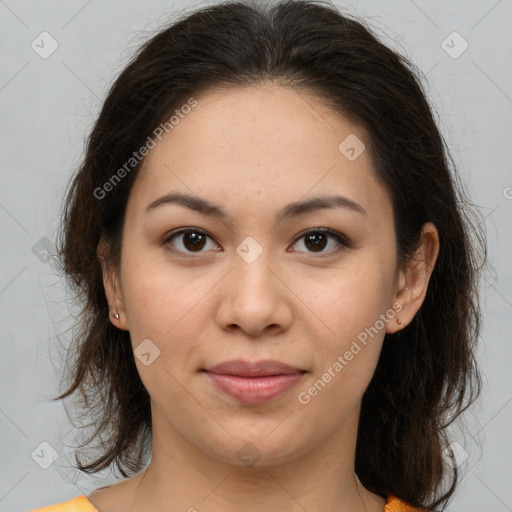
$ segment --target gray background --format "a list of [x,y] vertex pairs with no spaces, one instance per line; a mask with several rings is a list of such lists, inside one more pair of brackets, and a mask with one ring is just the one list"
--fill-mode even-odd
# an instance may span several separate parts
[[[72,468],[72,429],[61,402],[49,401],[57,393],[70,318],[69,294],[55,273],[51,255],[64,187],[82,155],[84,140],[109,86],[138,45],[177,13],[212,2],[61,0],[38,2],[31,0],[0,0],[0,35],[2,54],[0,77],[1,170],[0,205],[1,246],[0,303],[2,334],[0,365],[0,511],[15,512],[66,500],[116,479],[109,471],[90,479]],[[430,98],[439,114],[437,118],[469,192],[479,206],[488,234],[489,253],[495,272],[486,274],[482,289],[485,321],[479,353],[485,384],[483,399],[467,416],[467,430],[453,432],[461,448],[458,461],[466,475],[448,511],[512,511],[512,389],[510,376],[512,312],[512,174],[510,166],[512,111],[512,35],[512,0],[451,1],[402,0],[391,2],[368,1],[335,2],[341,8],[365,18],[385,42],[411,58],[424,74]],[[44,59],[52,44],[48,36],[38,36],[45,30],[59,44],[55,52]],[[58,457],[51,465],[52,448]],[[469,46],[461,55],[465,39]]]

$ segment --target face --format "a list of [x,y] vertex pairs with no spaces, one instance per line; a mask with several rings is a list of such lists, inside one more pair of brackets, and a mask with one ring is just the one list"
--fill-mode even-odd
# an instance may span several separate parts
[[[153,425],[207,455],[232,464],[244,464],[239,450],[254,450],[269,465],[291,460],[356,427],[361,398],[373,375],[386,331],[393,332],[399,278],[391,198],[374,173],[368,149],[361,152],[366,134],[310,94],[274,86],[211,91],[197,98],[197,104],[149,153],[129,197],[124,226],[120,270],[113,273],[115,285],[105,284],[109,302],[121,314],[115,325],[129,331],[139,374],[151,398]],[[265,366],[274,377],[259,377],[235,376],[208,373],[215,365],[235,360],[252,363],[270,360],[291,366],[291,373],[284,375],[277,367]],[[190,204],[171,200],[171,193],[191,196]],[[303,208],[288,205],[318,200]],[[327,206],[321,202],[336,196],[341,198]],[[211,207],[197,207],[200,198]]]

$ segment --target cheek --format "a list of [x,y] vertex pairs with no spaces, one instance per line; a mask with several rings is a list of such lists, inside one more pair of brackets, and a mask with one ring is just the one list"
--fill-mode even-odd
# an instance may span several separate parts
[[[352,294],[349,299],[347,294],[340,294],[338,303],[326,302],[323,311],[330,329],[329,336],[325,336],[326,329],[322,327],[322,333],[313,338],[314,363],[311,376],[298,391],[297,400],[306,406],[305,413],[313,413],[325,423],[317,428],[334,429],[351,414],[360,401],[373,376],[380,354],[385,334],[385,323],[378,318],[383,311],[380,307],[380,301],[375,299],[371,300],[366,293],[356,297]],[[341,287],[336,290],[342,292],[345,288]]]
[[147,252],[134,250],[128,251],[124,259],[122,271],[123,281],[123,298],[133,346],[136,347],[143,339],[151,339],[161,350],[173,342],[176,338],[180,338],[180,346],[184,345],[183,340],[188,337],[186,330],[191,330],[190,335],[199,328],[196,318],[192,321],[192,317],[197,317],[197,312],[201,310],[201,299],[209,288],[207,276],[199,277],[192,277],[190,271],[172,268],[163,257],[151,258]]
[[[212,285],[207,278],[200,280],[187,280],[175,272],[171,277],[154,267],[143,273],[134,271],[125,286],[126,294],[125,305],[129,324],[132,347],[135,353],[135,362],[141,379],[153,400],[173,414],[184,413],[179,407],[190,397],[181,384],[184,371],[192,371],[199,367],[204,347],[201,346],[202,333],[206,328],[205,323],[207,316],[204,310],[204,294]],[[150,364],[146,365],[143,358],[137,355],[143,353],[143,347],[149,347]]]
[[316,316],[328,337],[345,340],[349,337],[354,337],[366,328],[374,325],[380,314],[384,313],[389,304],[392,280],[393,266],[381,258],[377,258],[370,254],[360,254],[345,265],[320,281],[316,281],[313,285],[305,283],[300,292],[302,297],[308,297],[305,301]]
[[391,258],[386,261],[382,258],[363,254],[348,267],[339,272],[328,284],[324,283],[323,293],[316,289],[308,305],[318,316],[308,315],[312,319],[310,325],[318,325],[314,329],[312,340],[316,354],[314,372],[316,378],[320,377],[320,388],[324,384],[336,395],[341,392],[346,399],[348,395],[359,397],[371,379],[379,357],[385,334],[387,321],[393,318],[393,311],[388,311],[393,270]]

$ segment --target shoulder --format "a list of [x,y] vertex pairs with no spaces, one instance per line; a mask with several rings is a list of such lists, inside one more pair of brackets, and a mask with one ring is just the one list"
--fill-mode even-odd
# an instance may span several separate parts
[[82,495],[68,501],[48,506],[42,508],[34,509],[28,512],[98,512],[97,510],[88,499],[86,495]]
[[384,512],[427,512],[420,509],[416,508],[405,502],[399,499],[394,496],[390,495],[387,500],[385,505]]

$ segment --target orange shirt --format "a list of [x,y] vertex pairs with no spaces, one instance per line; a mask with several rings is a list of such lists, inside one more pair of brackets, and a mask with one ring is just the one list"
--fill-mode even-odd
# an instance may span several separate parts
[[[30,512],[99,512],[92,504],[84,494],[69,501],[29,511]],[[389,496],[386,502],[383,512],[420,512],[419,509],[414,508],[406,503],[393,496]]]

